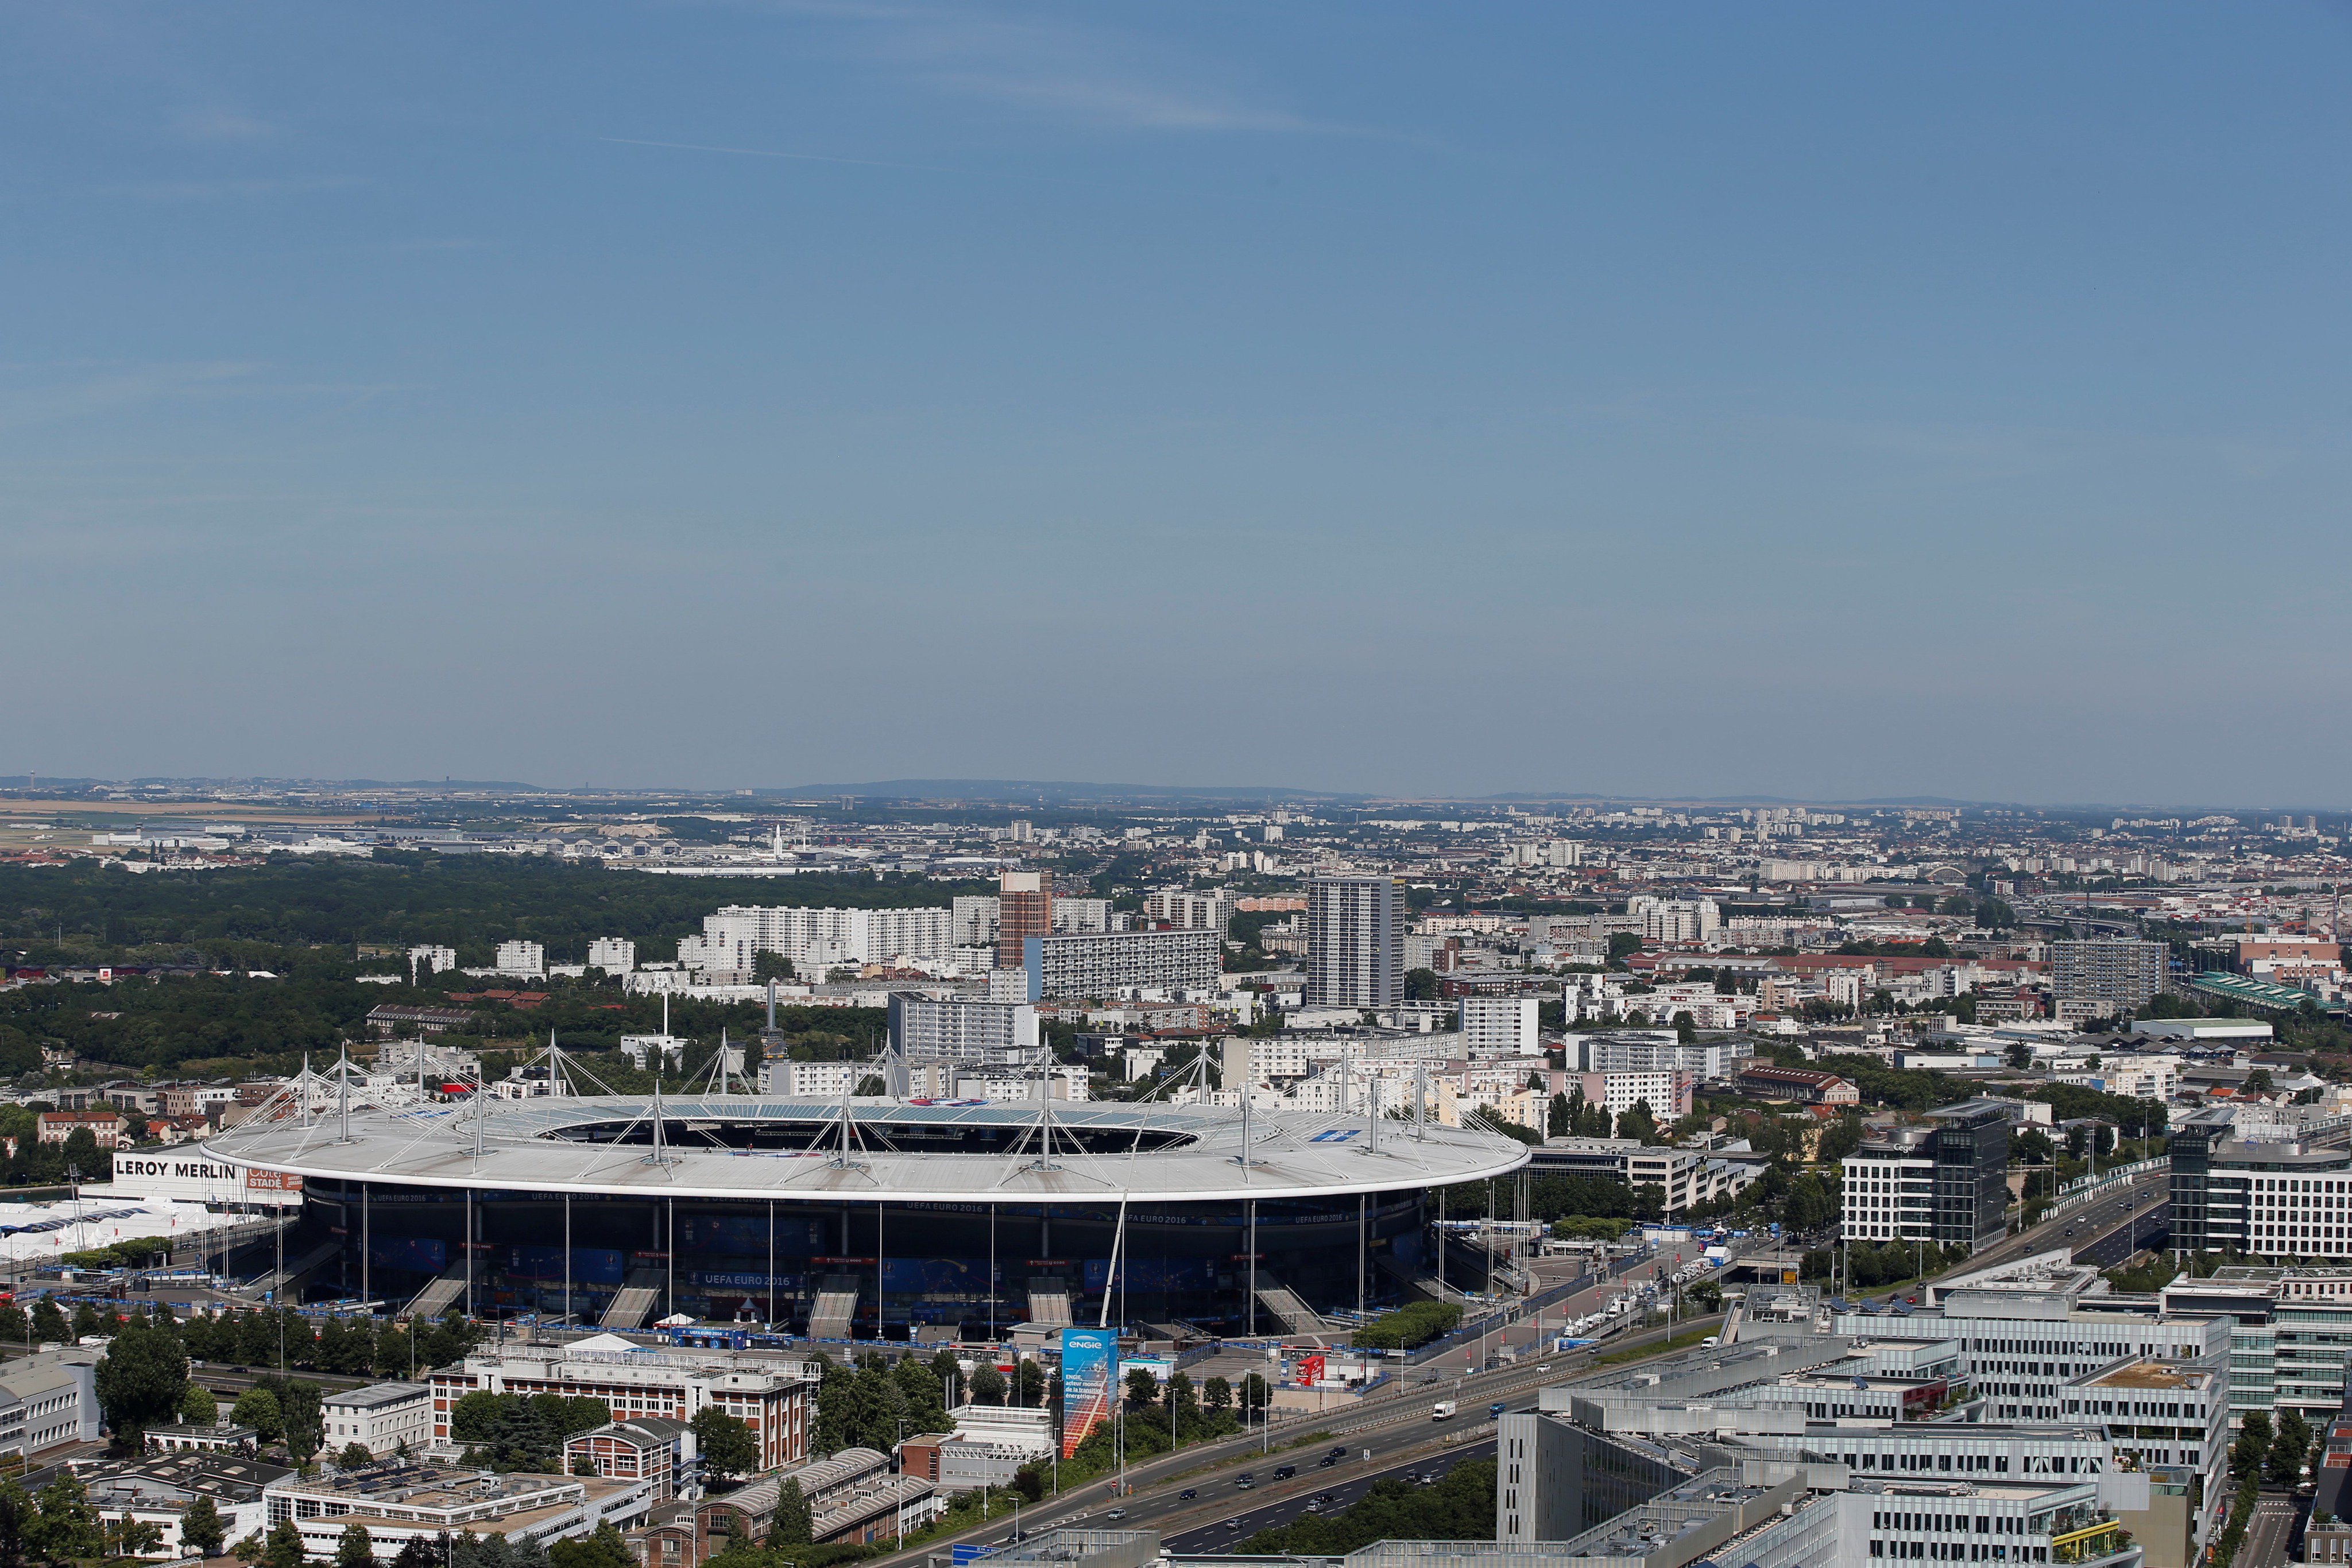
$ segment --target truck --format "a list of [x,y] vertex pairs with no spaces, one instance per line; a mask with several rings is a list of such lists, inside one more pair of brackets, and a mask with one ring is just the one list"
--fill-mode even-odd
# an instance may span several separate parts
[[1433,1417],[1433,1421],[1444,1421],[1449,1419],[1456,1413],[1456,1404],[1453,1401],[1439,1401],[1434,1404]]

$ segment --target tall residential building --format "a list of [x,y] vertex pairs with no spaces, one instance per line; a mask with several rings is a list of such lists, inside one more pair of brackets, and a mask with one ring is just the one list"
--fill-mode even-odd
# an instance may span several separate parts
[[542,977],[544,974],[544,949],[542,944],[517,940],[500,943],[497,948],[494,967],[500,975],[530,978]]
[[1975,1252],[1991,1245],[2006,1235],[2008,1108],[1997,1101],[1971,1100],[1927,1113],[1928,1124],[1898,1128],[1889,1137],[1869,1141],[1843,1161],[1844,1235],[1851,1239],[1880,1242],[1897,1240],[1965,1246]]
[[1315,877],[1308,886],[1307,958],[1305,999],[1307,1006],[1387,1008],[1404,1000],[1403,928],[1407,913],[1406,891],[1400,878],[1382,876]]
[[1723,1077],[1728,1060],[1738,1052],[1719,1042],[1679,1043],[1670,1031],[1627,1031],[1620,1033],[1585,1033],[1574,1035],[1568,1040],[1580,1059],[1570,1065],[1590,1071],[1612,1072],[1672,1071],[1686,1072],[1701,1082]]
[[2135,940],[2057,941],[2052,945],[2051,991],[2059,1001],[2095,1001],[2112,1005],[2115,1009],[2137,1008],[2166,988],[2168,949],[2164,943]]
[[1084,935],[1031,936],[1024,945],[1023,965],[1028,975],[1028,999],[1115,997],[1137,989],[1209,991],[1218,988],[1222,977],[1223,940],[1218,932],[1169,930]]
[[1000,915],[1000,900],[994,895],[959,895],[952,900],[951,912],[954,946],[965,947],[993,946],[997,941]]
[[1627,901],[1627,915],[1642,919],[1644,940],[1664,943],[1700,943],[1715,939],[1720,929],[1720,910],[1714,899],[1670,900],[1638,894]]
[[1038,1065],[1043,1061],[1036,1010],[1032,1005],[964,998],[934,998],[912,992],[893,992],[888,998],[888,1039],[901,1063],[950,1062],[974,1067],[1005,1068]]
[[1024,962],[1024,944],[1028,938],[1052,935],[1052,873],[1040,871],[1007,872],[1001,873],[997,945],[997,967],[1017,967]]
[[635,945],[632,939],[614,937],[603,937],[593,940],[589,945],[587,962],[590,967],[601,968],[608,974],[626,974],[635,969]]
[[1114,930],[1125,916],[1115,916],[1109,899],[1057,897],[1052,902],[1051,917],[1054,932],[1066,934],[1097,934]]
[[1151,923],[1184,929],[1206,929],[1223,930],[1234,910],[1229,891],[1222,889],[1202,894],[1180,888],[1153,890],[1145,896],[1145,919]]
[[705,918],[703,936],[680,939],[678,961],[688,969],[748,974],[758,952],[775,952],[790,959],[797,974],[820,976],[829,967],[902,958],[946,957],[953,946],[952,915],[948,908],[857,909],[750,906],[728,906]]
[[1472,1057],[1504,1055],[1539,1056],[1544,1052],[1538,1031],[1539,1000],[1534,996],[1519,997],[1465,997],[1460,1000],[1461,1030],[1466,1052]]

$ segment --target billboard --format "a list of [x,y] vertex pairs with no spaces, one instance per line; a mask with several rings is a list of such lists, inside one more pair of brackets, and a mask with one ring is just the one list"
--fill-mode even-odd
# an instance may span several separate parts
[[219,1204],[238,1204],[273,1207],[299,1204],[301,1197],[301,1177],[243,1167],[197,1151],[182,1152],[115,1150],[112,1158],[112,1192],[123,1196]]
[[1064,1389],[1062,1458],[1070,1458],[1077,1447],[1110,1413],[1112,1369],[1117,1350],[1116,1333],[1108,1329],[1070,1327],[1061,1330],[1061,1373]]

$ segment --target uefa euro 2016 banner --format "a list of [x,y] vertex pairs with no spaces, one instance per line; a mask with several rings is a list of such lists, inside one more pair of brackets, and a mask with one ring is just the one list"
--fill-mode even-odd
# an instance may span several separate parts
[[1071,1328],[1061,1330],[1061,1370],[1064,1392],[1062,1457],[1069,1458],[1083,1440],[1109,1416],[1117,1333],[1106,1328]]

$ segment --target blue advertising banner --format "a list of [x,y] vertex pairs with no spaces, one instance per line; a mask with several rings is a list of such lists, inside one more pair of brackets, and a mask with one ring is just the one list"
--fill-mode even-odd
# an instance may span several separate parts
[[1070,1328],[1061,1330],[1061,1370],[1064,1386],[1064,1421],[1061,1457],[1069,1458],[1082,1441],[1109,1415],[1112,1394],[1112,1368],[1116,1353],[1116,1333],[1107,1328]]
[[[1119,1266],[1120,1282],[1130,1291],[1173,1290],[1206,1290],[1212,1285],[1211,1267],[1207,1260],[1188,1259],[1122,1258]],[[1108,1259],[1090,1259],[1085,1261],[1085,1287],[1091,1291],[1102,1291],[1112,1278]]]
[[439,1273],[448,1266],[448,1246],[442,1239],[425,1238],[388,1238],[373,1239],[368,1250],[372,1266],[426,1273]]
[[[576,1283],[618,1285],[624,1278],[624,1256],[618,1249],[573,1249],[572,1277]],[[549,1281],[564,1278],[564,1252],[561,1247],[519,1246],[513,1249],[512,1274],[517,1278]]]

